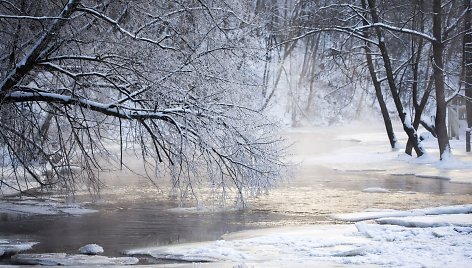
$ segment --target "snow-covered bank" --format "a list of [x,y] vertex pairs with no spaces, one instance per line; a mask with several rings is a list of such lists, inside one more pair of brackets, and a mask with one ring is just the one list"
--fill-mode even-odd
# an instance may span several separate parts
[[[379,224],[370,221],[344,225],[319,225],[286,227],[238,232],[224,236],[222,240],[210,242],[174,245],[170,246],[135,249],[127,251],[128,255],[141,254],[148,255],[158,259],[181,261],[229,263],[243,267],[283,267],[307,267],[324,262],[334,262],[344,265],[370,265],[396,267],[467,267],[472,265],[472,221],[471,214],[458,214],[470,212],[471,205],[460,207],[442,207],[425,209],[421,214],[434,213],[438,215],[379,218],[389,214],[377,211]],[[397,215],[405,215],[412,214],[406,211],[396,211]]]
[[291,129],[288,133],[314,133],[326,131],[332,134],[330,138],[342,144],[349,142],[349,146],[337,145],[336,143],[330,144],[329,150],[318,154],[296,155],[294,160],[305,165],[319,165],[338,170],[355,171],[375,171],[395,175],[413,175],[422,178],[442,179],[462,183],[472,183],[472,153],[465,153],[465,140],[450,140],[453,156],[440,162],[437,146],[437,139],[430,137],[421,143],[428,153],[418,158],[409,156],[404,153],[404,145],[407,141],[400,127],[396,125],[396,133],[400,145],[398,150],[392,150],[389,145],[386,133],[379,124],[368,124],[360,122],[355,122],[351,124],[335,128],[318,130],[314,129]]
[[72,203],[64,203],[62,200],[50,198],[48,199],[34,198],[22,197],[12,198],[0,200],[0,213],[11,214],[38,215],[79,215],[98,212],[98,210],[91,209],[85,208],[82,204]]

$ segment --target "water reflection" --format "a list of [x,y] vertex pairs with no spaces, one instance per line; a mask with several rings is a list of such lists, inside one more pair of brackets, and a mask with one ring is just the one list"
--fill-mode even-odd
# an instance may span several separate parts
[[[91,205],[101,212],[80,216],[31,216],[4,214],[0,216],[0,235],[18,234],[41,243],[34,247],[34,252],[58,252],[77,253],[78,248],[89,243],[97,243],[104,247],[106,255],[117,256],[125,249],[185,242],[215,240],[220,238],[225,233],[254,228],[280,226],[292,224],[314,224],[335,222],[328,216],[333,213],[350,212],[376,207],[381,208],[408,209],[415,207],[426,207],[438,204],[459,204],[472,202],[472,185],[462,185],[436,179],[420,179],[410,175],[399,176],[385,175],[375,172],[347,172],[332,170],[320,167],[308,167],[299,173],[298,177],[274,190],[270,194],[257,197],[251,200],[251,208],[244,211],[234,211],[207,213],[194,213],[176,212],[168,209],[178,206],[177,202],[171,201],[151,187],[140,182],[133,185],[114,186],[103,192],[101,202]],[[391,190],[388,194],[376,193],[363,193],[363,189],[370,187],[381,187]]]

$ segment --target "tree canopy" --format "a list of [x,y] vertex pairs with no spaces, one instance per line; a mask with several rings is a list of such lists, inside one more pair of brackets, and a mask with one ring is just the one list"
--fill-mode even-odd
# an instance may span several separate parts
[[[98,191],[100,184],[98,173],[102,168],[103,157],[120,164],[122,151],[133,147],[148,164],[154,164],[156,177],[170,176],[174,189],[189,194],[200,183],[209,183],[224,196],[234,190],[241,199],[245,191],[255,191],[273,185],[283,165],[280,159],[282,149],[280,139],[273,133],[273,124],[257,110],[258,103],[254,93],[260,86],[252,64],[261,60],[262,55],[254,38],[259,21],[246,1],[211,2],[195,1],[66,1],[0,1],[1,44],[2,56],[0,63],[0,140],[2,155],[3,184],[21,191],[28,188],[4,178],[23,176],[44,186],[53,185],[70,192],[82,184]],[[110,144],[119,144],[121,149],[113,150]],[[73,166],[80,167],[80,173],[74,172]]]

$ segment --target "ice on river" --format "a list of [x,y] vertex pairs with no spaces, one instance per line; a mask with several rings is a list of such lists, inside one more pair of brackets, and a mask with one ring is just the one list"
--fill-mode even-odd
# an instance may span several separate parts
[[14,198],[10,198],[5,200],[0,200],[0,213],[13,214],[40,215],[56,215],[60,214],[65,215],[79,215],[97,212],[99,211],[97,210],[85,208],[80,204],[72,203],[65,203],[59,200],[51,199],[28,198],[23,196],[23,197]]
[[63,253],[47,253],[43,254],[18,254],[13,257],[13,261],[18,264],[34,265],[57,266],[90,266],[113,265],[131,265],[136,264],[140,261],[136,258],[132,257],[110,257],[94,255],[85,255],[77,254],[75,255]]
[[349,222],[353,222],[369,220],[374,220],[382,218],[393,217],[402,217],[421,216],[430,215],[453,214],[465,214],[472,213],[472,205],[468,204],[469,205],[464,205],[446,206],[429,208],[419,209],[415,209],[403,211],[397,210],[387,210],[373,209],[367,210],[363,212],[351,213],[336,214],[332,215],[332,218],[343,221]]
[[[361,221],[354,224],[334,225],[317,225],[254,230],[225,235],[222,240],[200,243],[194,243],[127,250],[128,255],[140,254],[148,255],[155,258],[179,261],[228,263],[260,267],[294,267],[314,265],[324,262],[334,262],[341,265],[366,265],[404,267],[472,267],[472,224],[471,205],[432,208],[412,211],[371,211],[369,219],[377,220]],[[357,219],[362,218],[363,213],[359,213]]]
[[16,254],[20,252],[26,251],[32,249],[32,247],[38,242],[32,242],[16,241],[4,239],[0,239],[0,258],[4,255],[8,256]]

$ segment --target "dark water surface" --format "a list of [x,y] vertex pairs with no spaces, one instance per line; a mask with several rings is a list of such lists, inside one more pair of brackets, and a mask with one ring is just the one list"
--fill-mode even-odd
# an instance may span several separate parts
[[78,253],[78,248],[88,243],[96,243],[104,247],[106,255],[118,256],[123,250],[137,247],[162,245],[195,241],[218,240],[224,233],[245,229],[245,222],[249,219],[255,221],[277,220],[274,216],[261,213],[249,215],[250,213],[240,211],[219,213],[206,213],[202,214],[192,213],[174,213],[167,210],[173,205],[166,203],[134,203],[120,206],[120,208],[104,206],[99,207],[100,212],[78,216],[25,216],[2,218],[0,222],[1,227],[0,236],[7,234],[11,237],[25,238],[41,243],[33,247],[33,252],[55,252]]

